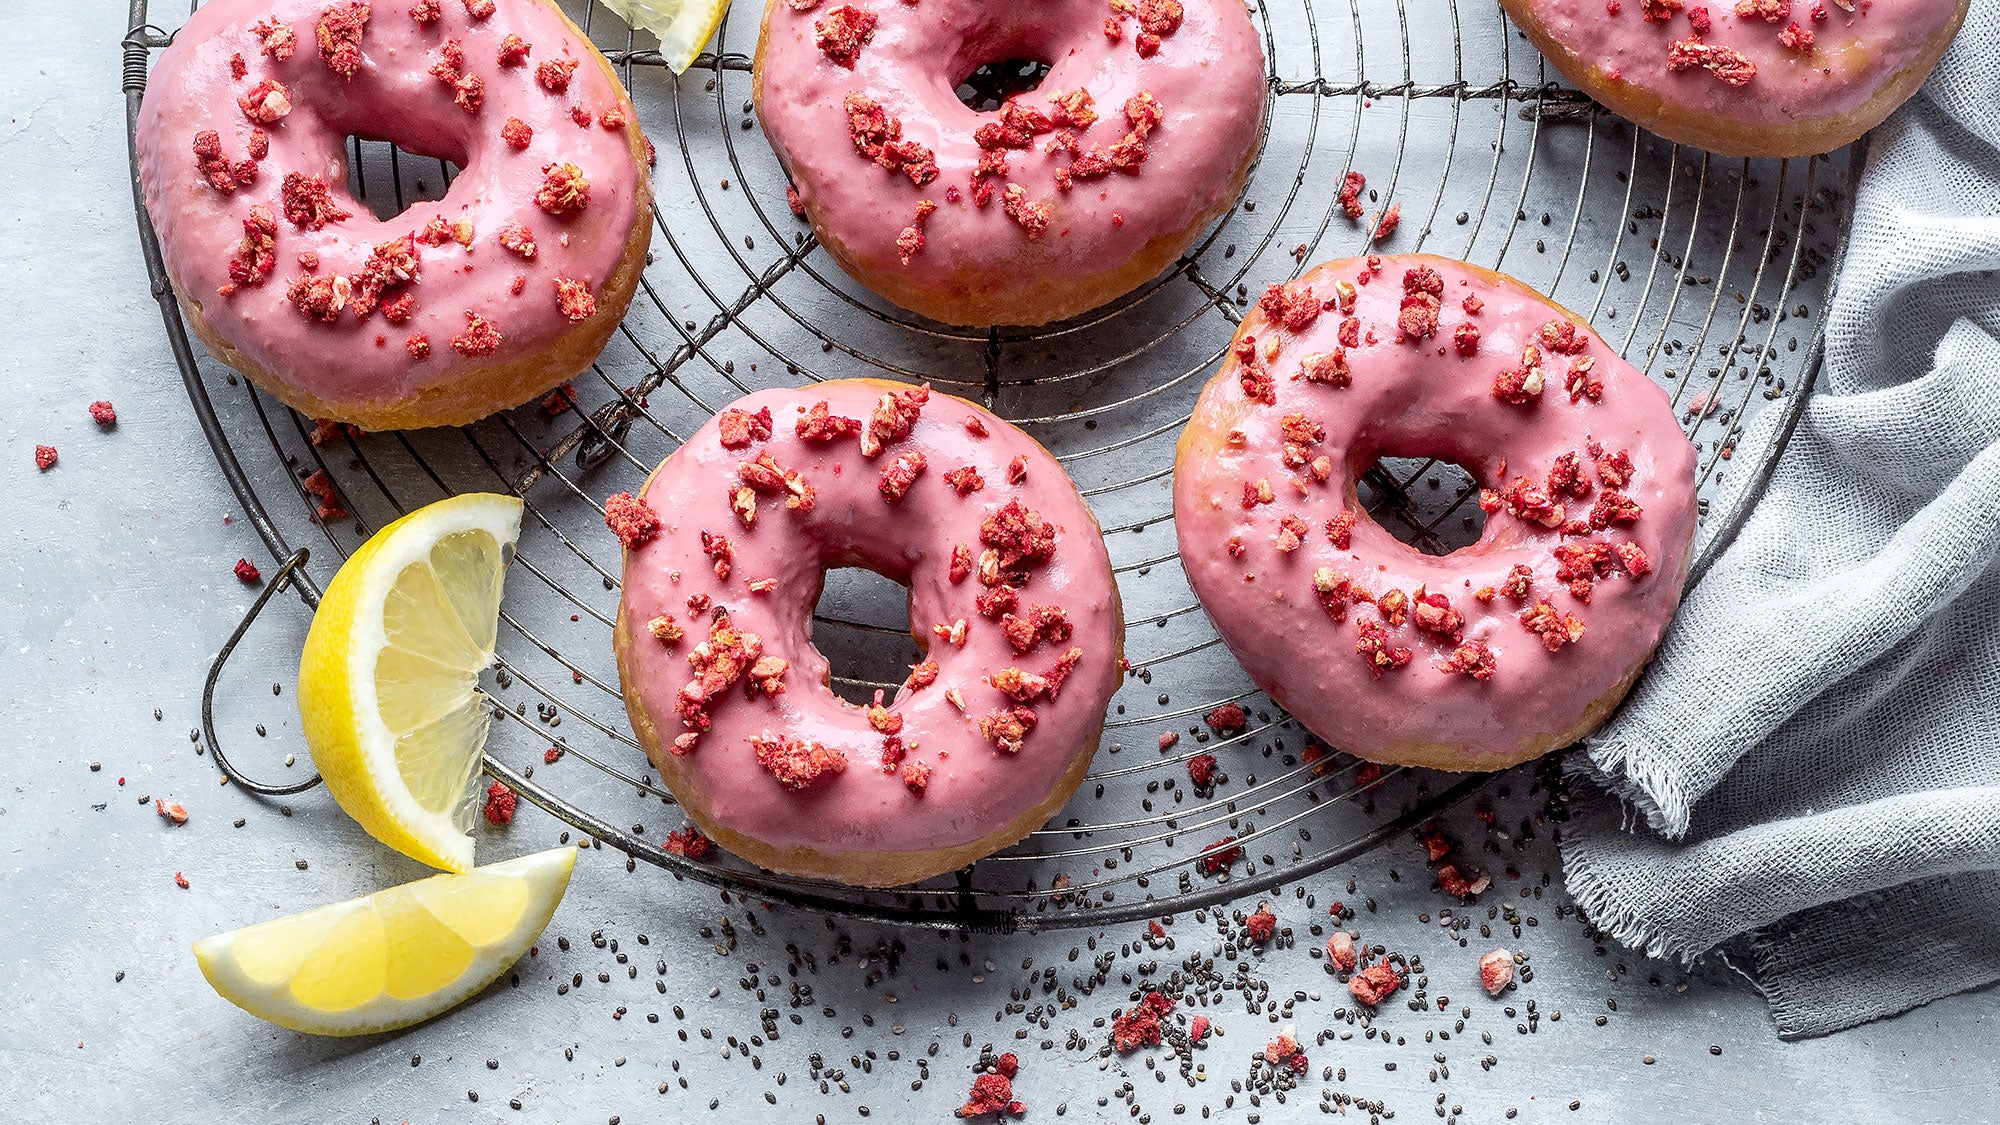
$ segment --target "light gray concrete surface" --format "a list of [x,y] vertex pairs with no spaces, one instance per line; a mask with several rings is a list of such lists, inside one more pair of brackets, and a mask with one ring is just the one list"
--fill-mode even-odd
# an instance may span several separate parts
[[[1400,1120],[1565,1120],[1978,1121],[1994,1119],[2000,995],[1987,989],[1822,1041],[1779,1044],[1754,992],[1721,968],[1693,973],[1595,945],[1564,903],[1548,827],[1496,865],[1518,868],[1465,914],[1482,924],[1489,907],[1511,902],[1538,924],[1465,947],[1436,921],[1445,907],[1409,841],[1273,897],[1297,945],[1243,958],[1274,999],[1305,993],[1288,1015],[1249,1009],[1235,991],[1202,1010],[1224,1034],[1197,1055],[1205,1079],[1191,1083],[1161,1054],[1104,1058],[1105,1020],[1133,986],[1222,947],[1212,919],[1175,918],[1173,950],[1134,946],[1143,930],[963,938],[838,925],[779,907],[748,907],[597,850],[586,854],[538,957],[461,1011],[395,1036],[317,1041],[258,1023],[208,990],[187,949],[200,936],[398,883],[424,872],[370,842],[319,792],[295,799],[290,817],[224,786],[188,739],[207,662],[250,599],[229,568],[240,555],[268,564],[195,430],[148,294],[133,234],[117,63],[123,4],[86,0],[64,5],[12,3],[0,23],[0,369],[10,406],[0,421],[0,721],[9,738],[0,801],[0,1119],[33,1122],[673,1121],[726,1116],[778,1121],[945,1120],[964,1096],[982,1045],[1021,1053],[1019,1094],[1034,1120],[1288,1120],[1317,1114],[1324,1091],[1379,1101]],[[1358,921],[1365,937],[1424,960],[1433,1011],[1388,1005],[1368,1029],[1337,1014],[1343,991],[1308,954],[1329,899],[1375,903]],[[224,726],[239,744],[265,723],[270,760],[301,745],[289,685],[303,622],[292,604],[245,658]],[[1314,1066],[1284,1105],[1231,1090],[1279,1023],[1296,1023]],[[1534,978],[1499,1002],[1478,994],[1473,965],[1489,943],[1529,952]],[[554,844],[561,825],[527,811],[508,833],[486,840],[487,858]],[[171,829],[140,799],[170,795],[188,804],[191,823]],[[1522,773],[1499,804],[1504,825],[1538,803]],[[84,410],[97,397],[117,403],[118,428],[100,433]],[[1103,956],[1110,979],[1086,996],[1074,984]],[[35,471],[35,444],[58,446],[59,467]],[[1449,826],[1477,837],[1467,808]]]

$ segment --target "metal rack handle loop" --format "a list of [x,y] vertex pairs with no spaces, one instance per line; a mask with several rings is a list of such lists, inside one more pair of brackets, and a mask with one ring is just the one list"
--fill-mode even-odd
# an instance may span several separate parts
[[252,604],[213,660],[203,690],[201,712],[204,741],[217,766],[232,784],[259,796],[278,797],[301,793],[321,784],[322,778],[317,771],[307,780],[287,785],[266,784],[250,778],[234,766],[224,753],[216,732],[213,713],[215,693],[224,667],[238,645],[275,595],[289,586],[311,555],[309,550],[301,546],[284,562]]

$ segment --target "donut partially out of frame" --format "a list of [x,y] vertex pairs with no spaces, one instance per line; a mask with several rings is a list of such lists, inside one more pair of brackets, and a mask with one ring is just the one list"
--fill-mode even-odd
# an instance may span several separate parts
[[1563,75],[1604,106],[1662,137],[1721,154],[1750,157],[1793,157],[1824,153],[1855,141],[1911,96],[1928,76],[1959,29],[1971,0],[1726,0],[1705,4],[1684,0],[1500,0],[1511,18]]

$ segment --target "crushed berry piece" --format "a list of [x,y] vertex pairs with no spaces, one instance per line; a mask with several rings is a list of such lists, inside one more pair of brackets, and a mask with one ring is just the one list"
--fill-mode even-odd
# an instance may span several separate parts
[[239,558],[232,571],[238,579],[246,584],[255,585],[261,581],[261,572],[248,558]]
[[503,38],[497,53],[497,64],[503,67],[511,67],[521,65],[525,62],[532,50],[532,45],[518,34],[510,33]]
[[1376,1006],[1402,987],[1403,979],[1386,959],[1377,962],[1362,970],[1349,981],[1349,990],[1358,1002],[1371,1008]]
[[407,11],[411,18],[420,25],[425,25],[438,19],[441,15],[441,0],[417,0],[416,4]]
[[669,613],[653,617],[647,624],[647,632],[661,643],[671,646],[676,644],[685,636],[685,631]]
[[107,400],[98,400],[89,404],[88,412],[93,422],[103,428],[113,428],[117,422],[117,416],[113,404]]
[[406,339],[405,348],[412,358],[420,360],[428,357],[430,353],[430,344],[427,334],[417,332]]
[[1460,323],[1453,332],[1455,350],[1460,356],[1469,357],[1477,354],[1481,333],[1479,327],[1468,321]]
[[691,824],[681,829],[670,831],[663,843],[663,850],[693,860],[701,860],[709,854],[713,846],[712,840],[697,827]]
[[756,752],[756,762],[788,789],[805,789],[828,775],[837,775],[848,768],[848,756],[804,739],[781,739],[767,732],[762,735],[751,735],[749,748]]
[[1635,473],[1635,468],[1628,451],[1620,450],[1614,454],[1606,455],[1599,454],[1595,458],[1595,467],[1601,482],[1609,489],[1622,489],[1631,481]]
[[1259,300],[1259,307],[1272,322],[1292,332],[1304,332],[1317,318],[1322,306],[1309,285],[1298,280],[1270,286]]
[[1373,241],[1379,246],[1391,238],[1400,225],[1400,201],[1389,205],[1380,215]]
[[332,199],[330,189],[325,180],[317,174],[309,175],[293,172],[287,174],[282,181],[280,194],[285,217],[301,229],[320,230],[326,223],[348,219],[351,213],[339,208]]
[[1215,875],[1225,871],[1244,856],[1244,850],[1241,845],[1235,843],[1236,837],[1232,835],[1227,835],[1207,846],[1201,855],[1197,856],[1196,865],[1203,875]]
[[492,322],[474,312],[468,310],[465,314],[467,321],[465,329],[451,340],[454,350],[467,357],[491,356],[497,350],[502,340],[500,332]]
[[1214,754],[1200,754],[1189,759],[1186,766],[1191,783],[1199,790],[1207,790],[1213,785],[1218,771],[1219,762]]
[[358,69],[362,58],[360,44],[372,10],[367,3],[350,2],[332,5],[323,12],[315,29],[320,56],[329,70],[343,78],[351,78]]
[[1496,657],[1483,641],[1474,638],[1458,646],[1440,666],[1443,672],[1468,675],[1475,680],[1483,682],[1491,679],[1497,669]]
[[1643,513],[1641,507],[1627,495],[1617,490],[1607,489],[1602,493],[1588,515],[1591,528],[1601,530],[1615,524],[1628,525],[1637,521]]
[[579,280],[558,277],[554,279],[557,307],[564,317],[573,322],[586,320],[597,311],[596,300],[587,283]]
[[1243,486],[1242,505],[1244,510],[1250,510],[1261,504],[1273,503],[1277,495],[1266,477],[1253,481],[1245,481]]
[[1158,1047],[1162,1040],[1162,1020],[1174,1010],[1176,1003],[1174,999],[1156,991],[1150,991],[1130,1009],[1114,1016],[1112,1024],[1112,1045],[1116,1051],[1124,1052],[1146,1047]]
[[898,501],[905,495],[927,466],[927,460],[920,451],[912,451],[899,457],[881,471],[877,489],[891,503]]
[[578,213],[585,209],[589,201],[590,183],[578,166],[572,163],[561,162],[545,165],[542,170],[545,180],[534,196],[535,203],[545,211],[553,215],[564,215]]
[[880,397],[860,438],[860,450],[863,456],[871,458],[880,454],[885,446],[908,435],[920,416],[922,408],[929,398],[930,388],[928,382],[916,388],[885,393]]
[[1650,560],[1645,551],[1636,543],[1628,541],[1616,545],[1615,550],[1620,566],[1634,580],[1642,578],[1651,573],[1652,567]]
[[649,504],[627,492],[621,492],[608,498],[605,503],[605,522],[626,548],[634,548],[644,545],[658,534],[661,524],[658,514]]
[[962,497],[970,494],[983,488],[984,480],[975,467],[969,464],[943,474],[943,479]]
[[1269,908],[1267,904],[1260,902],[1257,909],[1245,919],[1245,934],[1251,942],[1261,945],[1270,941],[1275,934],[1278,918]]
[[297,36],[291,25],[279,22],[267,17],[252,24],[251,32],[260,39],[260,53],[281,62],[289,60],[296,50]]
[[1482,988],[1492,997],[1498,997],[1512,983],[1514,976],[1514,962],[1512,954],[1504,949],[1495,949],[1481,957],[1478,966],[1479,977]]
[[1357,953],[1353,934],[1344,930],[1335,932],[1328,940],[1326,950],[1330,962],[1339,971],[1351,971],[1357,963]]
[[873,12],[850,5],[842,5],[829,11],[814,24],[815,42],[829,60],[846,69],[853,69],[863,47],[871,41],[879,18]]
[[1325,526],[1325,533],[1330,543],[1338,550],[1346,551],[1351,549],[1351,533],[1358,520],[1358,516],[1354,512],[1344,510],[1329,520]]
[[981,542],[1000,550],[1000,566],[1009,571],[1035,564],[1044,563],[1054,556],[1056,531],[1038,512],[1025,508],[1016,497],[986,518],[981,525]]
[[496,0],[463,0],[464,7],[470,17],[475,20],[482,20],[492,15],[496,9]]
[[950,558],[948,579],[953,584],[961,583],[973,570],[973,560],[969,547],[961,542],[954,545]]
[[1018,184],[1008,183],[1004,191],[1002,201],[1003,212],[1021,227],[1030,241],[1037,239],[1047,230],[1052,221],[1052,214],[1047,202],[1029,201],[1025,188]]
[[1335,569],[1321,567],[1314,573],[1315,594],[1322,608],[1331,619],[1338,621],[1345,618],[1350,600],[1354,600],[1351,581],[1347,575]]
[[1204,722],[1219,735],[1226,736],[1242,731],[1247,727],[1248,716],[1240,705],[1233,703],[1226,703],[1215,708],[1204,716]]
[[292,107],[288,91],[284,85],[272,79],[267,78],[262,80],[246,94],[238,99],[238,106],[250,121],[264,125],[273,124],[288,115]]
[[1296,1070],[1304,1069],[1292,1065],[1295,1060],[1304,1058],[1297,1041],[1294,1029],[1288,1026],[1264,1047],[1262,1054],[1265,1061],[1275,1066],[1284,1066]]
[[1345,217],[1351,220],[1360,220],[1365,210],[1361,200],[1361,195],[1366,186],[1366,180],[1362,173],[1350,171],[1345,174],[1337,196],[1337,200]]
[[1470,876],[1463,873],[1455,863],[1439,864],[1436,872],[1441,890],[1463,900],[1472,898],[1486,890],[1491,884],[1490,876],[1485,872],[1475,868]]
[[1684,8],[1684,0],[1640,0],[1642,19],[1650,23],[1667,23]]
[[331,478],[323,468],[315,471],[301,482],[301,488],[315,503],[314,518],[323,523],[342,518],[349,514]]
[[979,724],[982,736],[992,742],[999,751],[1009,753],[1019,753],[1026,736],[1036,726],[1036,716],[1031,709],[1024,707],[1015,707],[1008,710],[997,710],[981,718]]
[[1351,373],[1345,352],[1339,348],[1331,353],[1313,353],[1302,358],[1298,377],[1309,381],[1326,383],[1336,387],[1348,387],[1351,383]]
[[38,470],[45,471],[55,466],[58,461],[58,451],[54,446],[36,445],[34,451],[34,461]]
[[351,281],[345,276],[334,275],[323,277],[300,276],[287,287],[286,298],[301,314],[323,323],[331,323],[337,320],[346,306],[352,291]]
[[719,438],[725,449],[744,449],[754,441],[768,440],[772,433],[772,417],[769,407],[764,407],[753,413],[732,407],[724,410],[717,417]]
[[797,435],[803,440],[822,443],[834,441],[844,436],[860,434],[862,427],[861,420],[830,414],[828,401],[820,400],[798,419],[795,428]]
[[1760,19],[1767,23],[1774,24],[1787,18],[1790,10],[1788,0],[1738,0],[1735,6],[1735,12],[1739,19]]
[[1552,653],[1579,641],[1585,631],[1584,623],[1573,615],[1564,615],[1546,600],[1539,600],[1522,613],[1520,619],[1522,625],[1541,639],[1545,647]]
[[1720,81],[1732,87],[1745,87],[1756,75],[1756,64],[1739,50],[1725,46],[1705,44],[1696,37],[1669,43],[1667,68],[1676,73],[1698,66],[1706,69]]
[[517,151],[526,149],[533,141],[533,129],[519,118],[509,117],[501,129],[501,135],[504,142]]
[[500,826],[510,825],[514,816],[518,799],[514,791],[501,782],[496,780],[487,789],[482,813],[488,822]]
[[901,779],[906,788],[914,795],[921,796],[926,790],[934,769],[927,763],[919,761],[910,761],[903,764],[901,771]]
[[536,81],[547,92],[558,95],[566,93],[573,74],[577,67],[579,60],[572,58],[543,60],[536,68]]
[[1056,644],[1066,643],[1073,634],[1073,628],[1064,610],[1056,606],[1035,604],[1027,614],[1020,616],[1009,614],[1003,619],[1002,626],[1004,634],[1017,654],[1026,654],[1043,640]]
[[1382,671],[1402,668],[1412,660],[1413,654],[1410,649],[1394,646],[1382,624],[1369,619],[1358,619],[1355,650],[1369,665],[1372,677],[1379,677]]
[[1013,1100],[1011,1080],[1008,1076],[997,1073],[978,1074],[973,1082],[967,1102],[956,1111],[959,1118],[970,1118],[989,1114],[1022,1112],[1013,1108],[1022,1104]]

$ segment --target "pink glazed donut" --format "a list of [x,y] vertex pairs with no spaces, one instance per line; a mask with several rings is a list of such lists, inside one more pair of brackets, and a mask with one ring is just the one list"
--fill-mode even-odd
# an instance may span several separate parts
[[[1179,445],[1173,493],[1178,540],[1186,572],[1202,606],[1257,685],[1333,747],[1372,761],[1459,770],[1496,770],[1569,744],[1602,722],[1646,664],[1675,610],[1686,573],[1695,523],[1694,450],[1677,425],[1667,396],[1571,313],[1507,276],[1449,259],[1417,255],[1332,261],[1267,292],[1242,323],[1231,355],[1203,392]],[[1374,522],[1357,502],[1357,476],[1380,457],[1435,457],[1461,464],[1478,480],[1487,521],[1477,542],[1443,557],[1422,554]]]
[[1663,137],[1731,156],[1790,157],[1828,152],[1856,140],[1912,95],[1935,66],[1967,14],[1970,0],[1724,0],[1706,5],[1682,0],[1501,0],[1516,24],[1566,77],[1607,107]]
[[[885,380],[853,380],[753,393],[721,412],[660,466],[637,498],[622,493],[606,504],[607,521],[626,546],[616,645],[628,714],[649,757],[694,823],[731,851],[769,869],[869,886],[895,886],[956,869],[1028,835],[1064,804],[1088,770],[1121,669],[1123,622],[1108,555],[1091,512],[1058,462],[1024,433],[968,402]],[[828,661],[812,643],[812,616],[828,567],[862,566],[909,586],[912,631],[925,656],[890,700],[859,708],[832,694]]]
[[[1267,90],[1262,47],[1241,0],[1042,0],[1038,2],[769,0],[755,64],[755,102],[766,132],[794,183],[793,207],[810,220],[820,241],[850,275],[896,304],[946,323],[1038,325],[1082,313],[1130,291],[1169,266],[1206,227],[1233,207],[1258,152]],[[1035,58],[1051,65],[1038,89],[1007,101],[997,112],[979,113],[959,101],[954,89],[983,63]]]
[[[377,430],[466,423],[545,393],[591,364],[624,313],[645,263],[652,214],[644,144],[630,103],[606,61],[556,7],[544,0],[401,0],[378,5],[320,0],[212,0],[194,13],[152,70],[139,118],[137,144],[144,196],[181,308],[211,352],[302,413]],[[347,137],[392,140],[408,152],[449,160],[462,168],[443,198],[381,221],[348,192]]]

